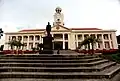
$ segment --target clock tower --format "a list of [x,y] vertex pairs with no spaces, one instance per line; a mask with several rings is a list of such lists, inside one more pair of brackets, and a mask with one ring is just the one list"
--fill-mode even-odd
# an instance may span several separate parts
[[59,25],[64,26],[64,21],[63,23],[64,17],[62,12],[61,14],[62,9],[59,7],[58,7],[55,9],[56,13],[54,15],[54,19],[53,26]]

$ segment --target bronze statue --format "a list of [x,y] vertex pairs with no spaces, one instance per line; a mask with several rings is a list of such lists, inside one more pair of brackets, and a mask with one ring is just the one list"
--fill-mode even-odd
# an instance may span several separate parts
[[50,31],[51,33],[51,26],[49,22],[48,23],[47,27],[46,25],[47,36],[51,36]]
[[[42,51],[40,48],[39,52],[39,54],[53,54],[53,49],[52,51],[53,47],[52,45],[54,44],[52,42],[53,38],[51,34],[50,35],[51,30],[51,26],[49,22],[48,21],[48,25],[46,27],[47,36],[42,37],[43,39],[43,44],[41,44],[41,46],[43,49]],[[38,46],[40,47],[40,45]]]

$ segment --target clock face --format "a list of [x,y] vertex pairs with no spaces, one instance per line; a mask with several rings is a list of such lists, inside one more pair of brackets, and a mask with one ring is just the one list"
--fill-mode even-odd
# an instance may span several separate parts
[[60,21],[61,20],[61,16],[60,15],[56,15],[56,21]]
[[60,19],[57,19],[57,21],[60,21]]

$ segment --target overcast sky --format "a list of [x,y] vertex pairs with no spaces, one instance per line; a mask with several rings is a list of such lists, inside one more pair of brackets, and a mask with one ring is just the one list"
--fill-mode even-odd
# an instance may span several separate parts
[[64,18],[65,26],[69,28],[87,28],[91,27],[105,29],[113,29],[117,30],[117,35],[120,34],[120,1],[118,0],[0,0],[0,28],[4,28],[2,29],[6,32],[13,32],[17,31],[21,29],[25,29],[32,28],[32,29],[37,28],[45,28],[47,23],[47,22],[51,22],[51,26],[53,23],[53,16],[55,12],[55,8],[58,6],[62,8],[62,13],[64,14]]

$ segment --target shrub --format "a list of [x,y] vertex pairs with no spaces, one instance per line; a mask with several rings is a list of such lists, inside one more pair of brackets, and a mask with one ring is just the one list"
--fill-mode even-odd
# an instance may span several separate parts
[[[107,50],[105,49],[101,50],[97,49],[93,51],[96,53],[109,54],[114,54],[118,53],[118,49],[113,49]],[[82,49],[84,50],[74,50],[79,53],[84,53],[84,54],[88,53],[91,54],[92,52],[92,50],[86,50]]]

